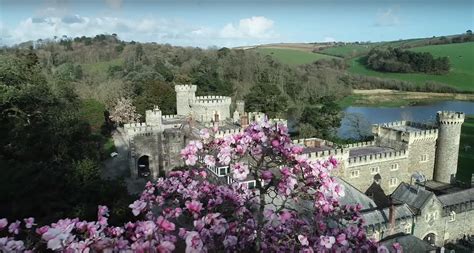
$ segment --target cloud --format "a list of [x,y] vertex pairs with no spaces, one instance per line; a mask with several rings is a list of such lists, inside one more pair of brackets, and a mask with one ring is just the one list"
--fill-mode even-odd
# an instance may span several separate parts
[[379,10],[378,14],[377,12],[375,24],[377,26],[393,26],[398,25],[401,23],[397,14],[398,10],[398,8],[390,8],[388,9],[383,11],[381,10]]
[[105,0],[105,3],[110,7],[114,9],[120,9],[122,5],[123,0]]
[[230,23],[226,25],[221,29],[220,34],[222,38],[243,38],[250,39],[248,38],[261,39],[266,39],[278,37],[272,29],[275,22],[262,16],[256,16],[248,18],[241,19],[237,25]]
[[76,15],[64,15],[62,16],[48,16],[31,17],[21,21],[15,26],[8,27],[8,36],[4,36],[7,32],[6,27],[2,27],[2,38],[0,44],[11,45],[31,40],[46,39],[65,35],[69,37],[94,36],[98,34],[118,34],[121,39],[129,41],[168,43],[175,45],[205,47],[216,45],[229,47],[234,46],[254,44],[268,42],[279,37],[274,31],[274,22],[264,17],[253,17],[242,19],[235,24],[231,22],[221,27],[200,26],[180,19],[168,19],[153,17],[145,17],[137,19],[105,16],[101,17],[91,17]]

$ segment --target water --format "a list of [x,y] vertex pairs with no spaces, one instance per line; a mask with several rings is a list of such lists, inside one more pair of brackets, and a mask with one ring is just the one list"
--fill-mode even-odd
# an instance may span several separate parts
[[474,115],[474,102],[456,101],[445,101],[427,105],[402,107],[398,108],[370,107],[358,107],[352,106],[345,109],[346,116],[342,119],[341,126],[337,132],[339,137],[344,138],[356,137],[353,130],[354,115],[360,115],[355,117],[359,119],[361,127],[370,131],[370,124],[373,124],[405,120],[420,122],[434,122],[437,111],[456,111],[463,112],[467,115]]

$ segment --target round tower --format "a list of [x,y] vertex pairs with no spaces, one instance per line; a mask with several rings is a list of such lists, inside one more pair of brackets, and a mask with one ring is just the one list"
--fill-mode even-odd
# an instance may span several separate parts
[[464,113],[460,112],[456,112],[438,111],[437,114],[438,134],[435,163],[434,174],[434,180],[441,182],[448,183],[454,182],[457,170],[459,150],[461,130],[461,126],[464,121],[465,117]]
[[176,96],[177,114],[178,115],[183,115],[188,116],[191,111],[191,104],[195,99],[195,93],[197,89],[197,85],[175,85]]

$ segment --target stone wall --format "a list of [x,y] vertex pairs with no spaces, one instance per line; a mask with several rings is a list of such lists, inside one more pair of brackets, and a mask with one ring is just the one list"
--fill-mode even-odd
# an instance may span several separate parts
[[408,157],[409,163],[409,170],[410,174],[417,172],[422,173],[426,178],[426,180],[433,180],[433,175],[435,162],[436,144],[436,139],[434,138],[423,140],[419,140],[412,142],[409,146],[409,153]]
[[160,168],[161,134],[147,133],[145,134],[136,135],[130,142],[131,152],[130,166],[130,170],[132,177],[136,178],[138,175],[138,166],[137,162],[140,157],[145,156],[149,156],[149,169],[151,173],[152,178],[157,178],[160,172]]

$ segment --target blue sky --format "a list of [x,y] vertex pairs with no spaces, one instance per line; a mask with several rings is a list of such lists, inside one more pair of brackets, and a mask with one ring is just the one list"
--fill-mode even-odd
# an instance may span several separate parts
[[91,36],[102,33],[117,33],[121,39],[145,42],[169,43],[173,45],[206,47],[211,46],[238,46],[280,42],[366,41],[381,41],[455,34],[461,33],[473,28],[474,20],[474,1],[470,0],[367,0],[363,1],[349,0],[300,1],[296,0],[261,0],[247,1],[225,0],[217,1],[201,0],[96,0],[76,0],[0,0],[0,44],[9,45],[25,41],[66,35],[70,37],[83,36]]

